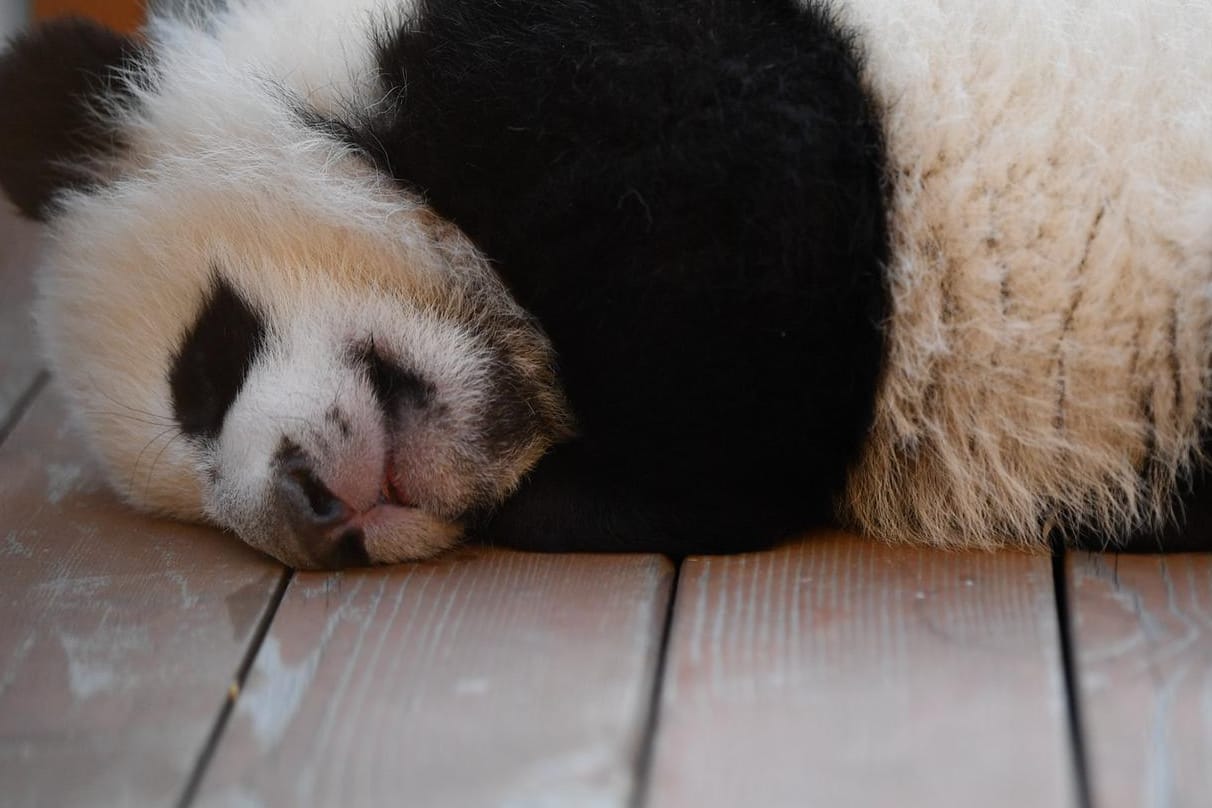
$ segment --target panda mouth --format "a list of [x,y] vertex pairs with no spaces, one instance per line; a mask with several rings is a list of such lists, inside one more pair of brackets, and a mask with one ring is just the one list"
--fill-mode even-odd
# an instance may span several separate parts
[[391,479],[390,477],[385,477],[382,483],[379,496],[378,504],[382,505],[384,504],[410,508],[416,507],[413,503],[408,500]]
[[398,483],[392,470],[393,466],[393,458],[389,456],[385,465],[383,476],[380,486],[379,498],[377,504],[408,508],[415,508],[416,504],[410,499]]

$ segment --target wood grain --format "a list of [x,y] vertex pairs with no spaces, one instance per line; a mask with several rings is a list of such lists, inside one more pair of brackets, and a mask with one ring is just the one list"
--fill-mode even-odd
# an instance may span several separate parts
[[31,387],[42,364],[37,348],[31,311],[34,294],[34,274],[39,248],[39,231],[35,224],[21,219],[0,195],[0,430],[5,424],[14,405]]
[[256,627],[283,573],[279,566],[218,532],[142,517],[116,502],[83,456],[78,440],[64,426],[64,412],[52,393],[42,393],[0,451],[0,785],[0,803],[7,806],[169,805],[180,795],[211,730]]
[[676,806],[894,806],[1039,808],[1073,804],[1073,783],[1066,729],[1064,689],[1049,558],[1012,554],[952,554],[886,546],[838,535],[823,535],[776,551],[730,558],[688,559],[681,573],[659,721],[649,806]]
[[1076,666],[1092,789],[1097,807],[1146,806],[1153,808],[1204,808],[1212,804],[1212,555],[1132,556],[1073,554],[1069,560]]
[[296,575],[284,599],[202,787],[201,805],[609,806],[626,804],[647,710],[673,571],[667,561],[656,556],[554,556],[479,550],[429,563],[378,570]]

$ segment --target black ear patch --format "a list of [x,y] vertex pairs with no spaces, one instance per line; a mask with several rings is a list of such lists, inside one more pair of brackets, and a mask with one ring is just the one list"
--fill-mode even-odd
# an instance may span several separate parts
[[211,439],[218,436],[227,413],[243,385],[253,361],[264,344],[266,331],[263,319],[225,280],[217,277],[196,320],[185,336],[173,360],[169,376],[174,417],[186,435]]
[[116,72],[137,69],[150,62],[144,47],[135,40],[85,20],[70,19],[51,22],[17,38],[0,57],[0,111],[5,123],[0,128],[0,186],[26,217],[46,221],[55,192],[66,187],[81,187],[90,183],[88,162],[117,152],[121,147],[119,135],[97,114],[98,105],[130,95],[128,86]]

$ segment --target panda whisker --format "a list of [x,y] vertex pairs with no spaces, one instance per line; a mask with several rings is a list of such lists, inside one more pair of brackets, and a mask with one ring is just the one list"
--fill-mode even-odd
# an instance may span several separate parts
[[[155,413],[136,407],[119,400],[96,384],[95,376],[90,373],[89,378],[94,390],[107,400],[118,407],[149,418],[166,424],[175,423],[171,418],[159,413]],[[113,414],[111,413],[100,413],[103,414]]]
[[[151,463],[146,474],[144,486],[146,492],[150,487],[150,482],[153,477],[154,471],[161,458],[167,450],[178,438],[183,437],[184,433],[178,431],[170,437],[156,454]],[[156,439],[158,439],[167,433],[160,433]]]
[[153,416],[146,418],[141,418],[124,413],[107,410],[84,410],[83,413],[91,416],[108,416],[138,423],[162,427],[177,427],[170,419],[158,419]]
[[[134,487],[135,477],[143,457],[149,448],[158,441],[171,433],[177,433],[170,439],[169,443],[177,436],[182,434],[177,427],[173,426],[162,430],[149,439],[140,450],[131,466],[131,485]],[[150,469],[143,487],[146,489],[150,482]]]

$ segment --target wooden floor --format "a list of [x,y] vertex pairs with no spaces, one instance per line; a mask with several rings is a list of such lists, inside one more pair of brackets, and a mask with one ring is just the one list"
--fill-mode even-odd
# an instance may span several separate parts
[[1015,554],[944,554],[881,546],[838,534],[816,535],[772,553],[689,559],[678,568],[659,556],[555,556],[479,550],[458,552],[433,562],[371,571],[293,574],[220,532],[142,517],[115,503],[65,421],[61,397],[36,358],[28,317],[35,231],[6,214],[0,217],[0,804],[4,806],[744,806],[1049,807],[1212,806],[1212,556],[1133,557],[1075,554],[1059,560]]

